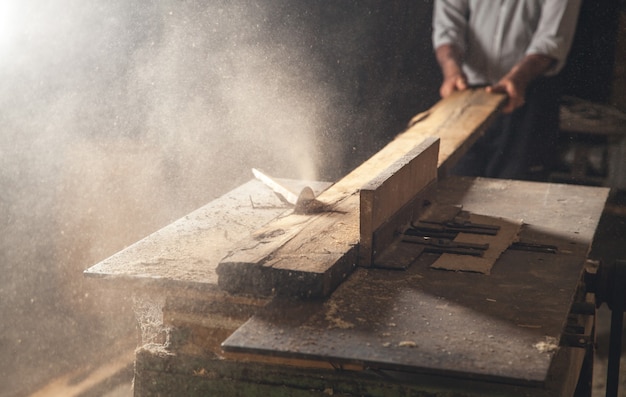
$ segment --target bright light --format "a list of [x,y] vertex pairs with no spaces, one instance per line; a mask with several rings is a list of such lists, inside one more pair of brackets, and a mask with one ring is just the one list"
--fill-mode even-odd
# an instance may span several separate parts
[[17,34],[17,30],[19,25],[17,7],[16,5],[18,0],[0,0],[0,50],[4,50],[13,45]]

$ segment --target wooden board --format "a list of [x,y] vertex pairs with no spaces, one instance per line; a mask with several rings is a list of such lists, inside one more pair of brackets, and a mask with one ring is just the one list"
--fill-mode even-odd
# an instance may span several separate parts
[[222,260],[217,269],[220,286],[230,293],[296,295],[306,297],[327,297],[351,272],[358,263],[357,250],[360,241],[359,220],[359,190],[371,181],[373,176],[388,168],[431,136],[440,137],[439,167],[447,167],[468,141],[479,135],[505,98],[501,95],[488,94],[483,90],[468,90],[451,96],[441,101],[428,111],[422,114],[412,127],[400,135],[359,167],[324,192],[317,198],[332,211],[309,215],[292,215],[275,221],[238,243],[239,248]]
[[[219,262],[229,251],[234,249],[236,243],[257,229],[283,214],[290,212],[290,208],[285,206],[272,191],[259,181],[252,180],[226,194],[88,269],[84,272],[85,276],[110,281],[112,285],[119,286],[123,283],[131,283],[135,286],[176,288],[187,290],[191,287],[203,291],[219,291],[217,276],[215,270]],[[281,180],[296,189],[309,184],[318,194],[331,184],[324,182],[305,182],[289,180]]]
[[439,102],[429,110],[417,115],[413,118],[407,131],[412,136],[438,136],[441,140],[438,164],[439,177],[445,177],[459,160],[484,132],[497,114],[497,111],[507,98],[503,95],[489,94],[483,88],[453,93],[450,97]]
[[[425,188],[436,181],[437,175],[437,161],[439,149],[439,140],[431,136],[377,175],[367,184],[360,189],[360,230],[359,265],[367,267],[372,265],[376,250],[374,238],[375,233],[385,222],[393,222],[394,215],[398,214],[400,210],[414,201]],[[397,221],[406,223],[407,219]]]
[[232,352],[331,362],[338,366],[342,364],[359,364],[372,368],[461,377],[543,388],[547,384],[554,357],[559,350],[559,341],[575,295],[588,251],[608,193],[608,189],[514,181],[465,178],[451,178],[440,182],[430,200],[447,205],[463,205],[464,209],[476,213],[507,218],[523,218],[527,224],[520,233],[523,240],[558,246],[559,254],[506,251],[495,264],[490,275],[434,270],[429,265],[436,259],[436,255],[424,255],[406,271],[359,269],[324,302],[296,302],[289,300],[277,300],[264,311],[256,315],[224,342],[223,349]]

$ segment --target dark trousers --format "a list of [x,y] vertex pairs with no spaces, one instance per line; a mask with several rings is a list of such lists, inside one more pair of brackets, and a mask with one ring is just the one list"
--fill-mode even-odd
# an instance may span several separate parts
[[559,125],[559,109],[560,85],[557,78],[541,78],[527,88],[525,105],[508,115],[501,114],[458,163],[452,172],[457,175],[470,176],[481,176],[494,178],[542,180],[546,177],[557,161],[557,145]]

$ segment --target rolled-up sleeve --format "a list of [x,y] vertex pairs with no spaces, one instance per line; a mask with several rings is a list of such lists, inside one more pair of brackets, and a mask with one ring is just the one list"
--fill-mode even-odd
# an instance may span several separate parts
[[555,65],[548,71],[547,75],[552,75],[558,73],[563,67],[571,47],[575,33],[581,0],[546,0],[542,10],[540,20],[531,42],[526,51],[526,55],[535,54],[540,54],[548,56],[556,60]]
[[433,46],[435,49],[444,44],[456,44],[463,53],[466,48],[466,34],[469,12],[469,7],[468,0],[436,0],[434,5],[433,20],[433,37],[432,35]]

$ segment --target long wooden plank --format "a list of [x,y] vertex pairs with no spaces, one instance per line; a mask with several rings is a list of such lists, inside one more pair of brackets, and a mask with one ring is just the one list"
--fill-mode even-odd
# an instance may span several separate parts
[[301,215],[292,215],[276,220],[239,243],[239,248],[223,259],[217,268],[219,286],[230,292],[264,295],[273,294],[294,294],[309,297],[322,297],[330,294],[358,263],[357,250],[360,238],[359,221],[359,191],[376,175],[389,167],[424,141],[427,137],[436,136],[440,138],[439,167],[446,166],[459,150],[463,149],[466,141],[481,133],[504,99],[502,95],[489,94],[482,90],[468,90],[448,97],[420,116],[409,129],[401,134],[359,167],[325,191],[317,198],[331,210],[319,214]]
[[504,95],[486,93],[484,89],[476,89],[467,91],[458,92],[439,102],[429,110],[417,115],[411,120],[407,136],[439,136],[441,141],[438,164],[440,178],[448,175],[451,169],[483,133],[497,114],[496,110],[500,108],[506,99]]
[[383,224],[392,220],[394,215],[416,198],[421,191],[437,179],[437,162],[439,147],[439,139],[430,137],[375,177],[360,190],[360,231],[359,264],[363,266],[371,266],[374,254],[374,233]]

